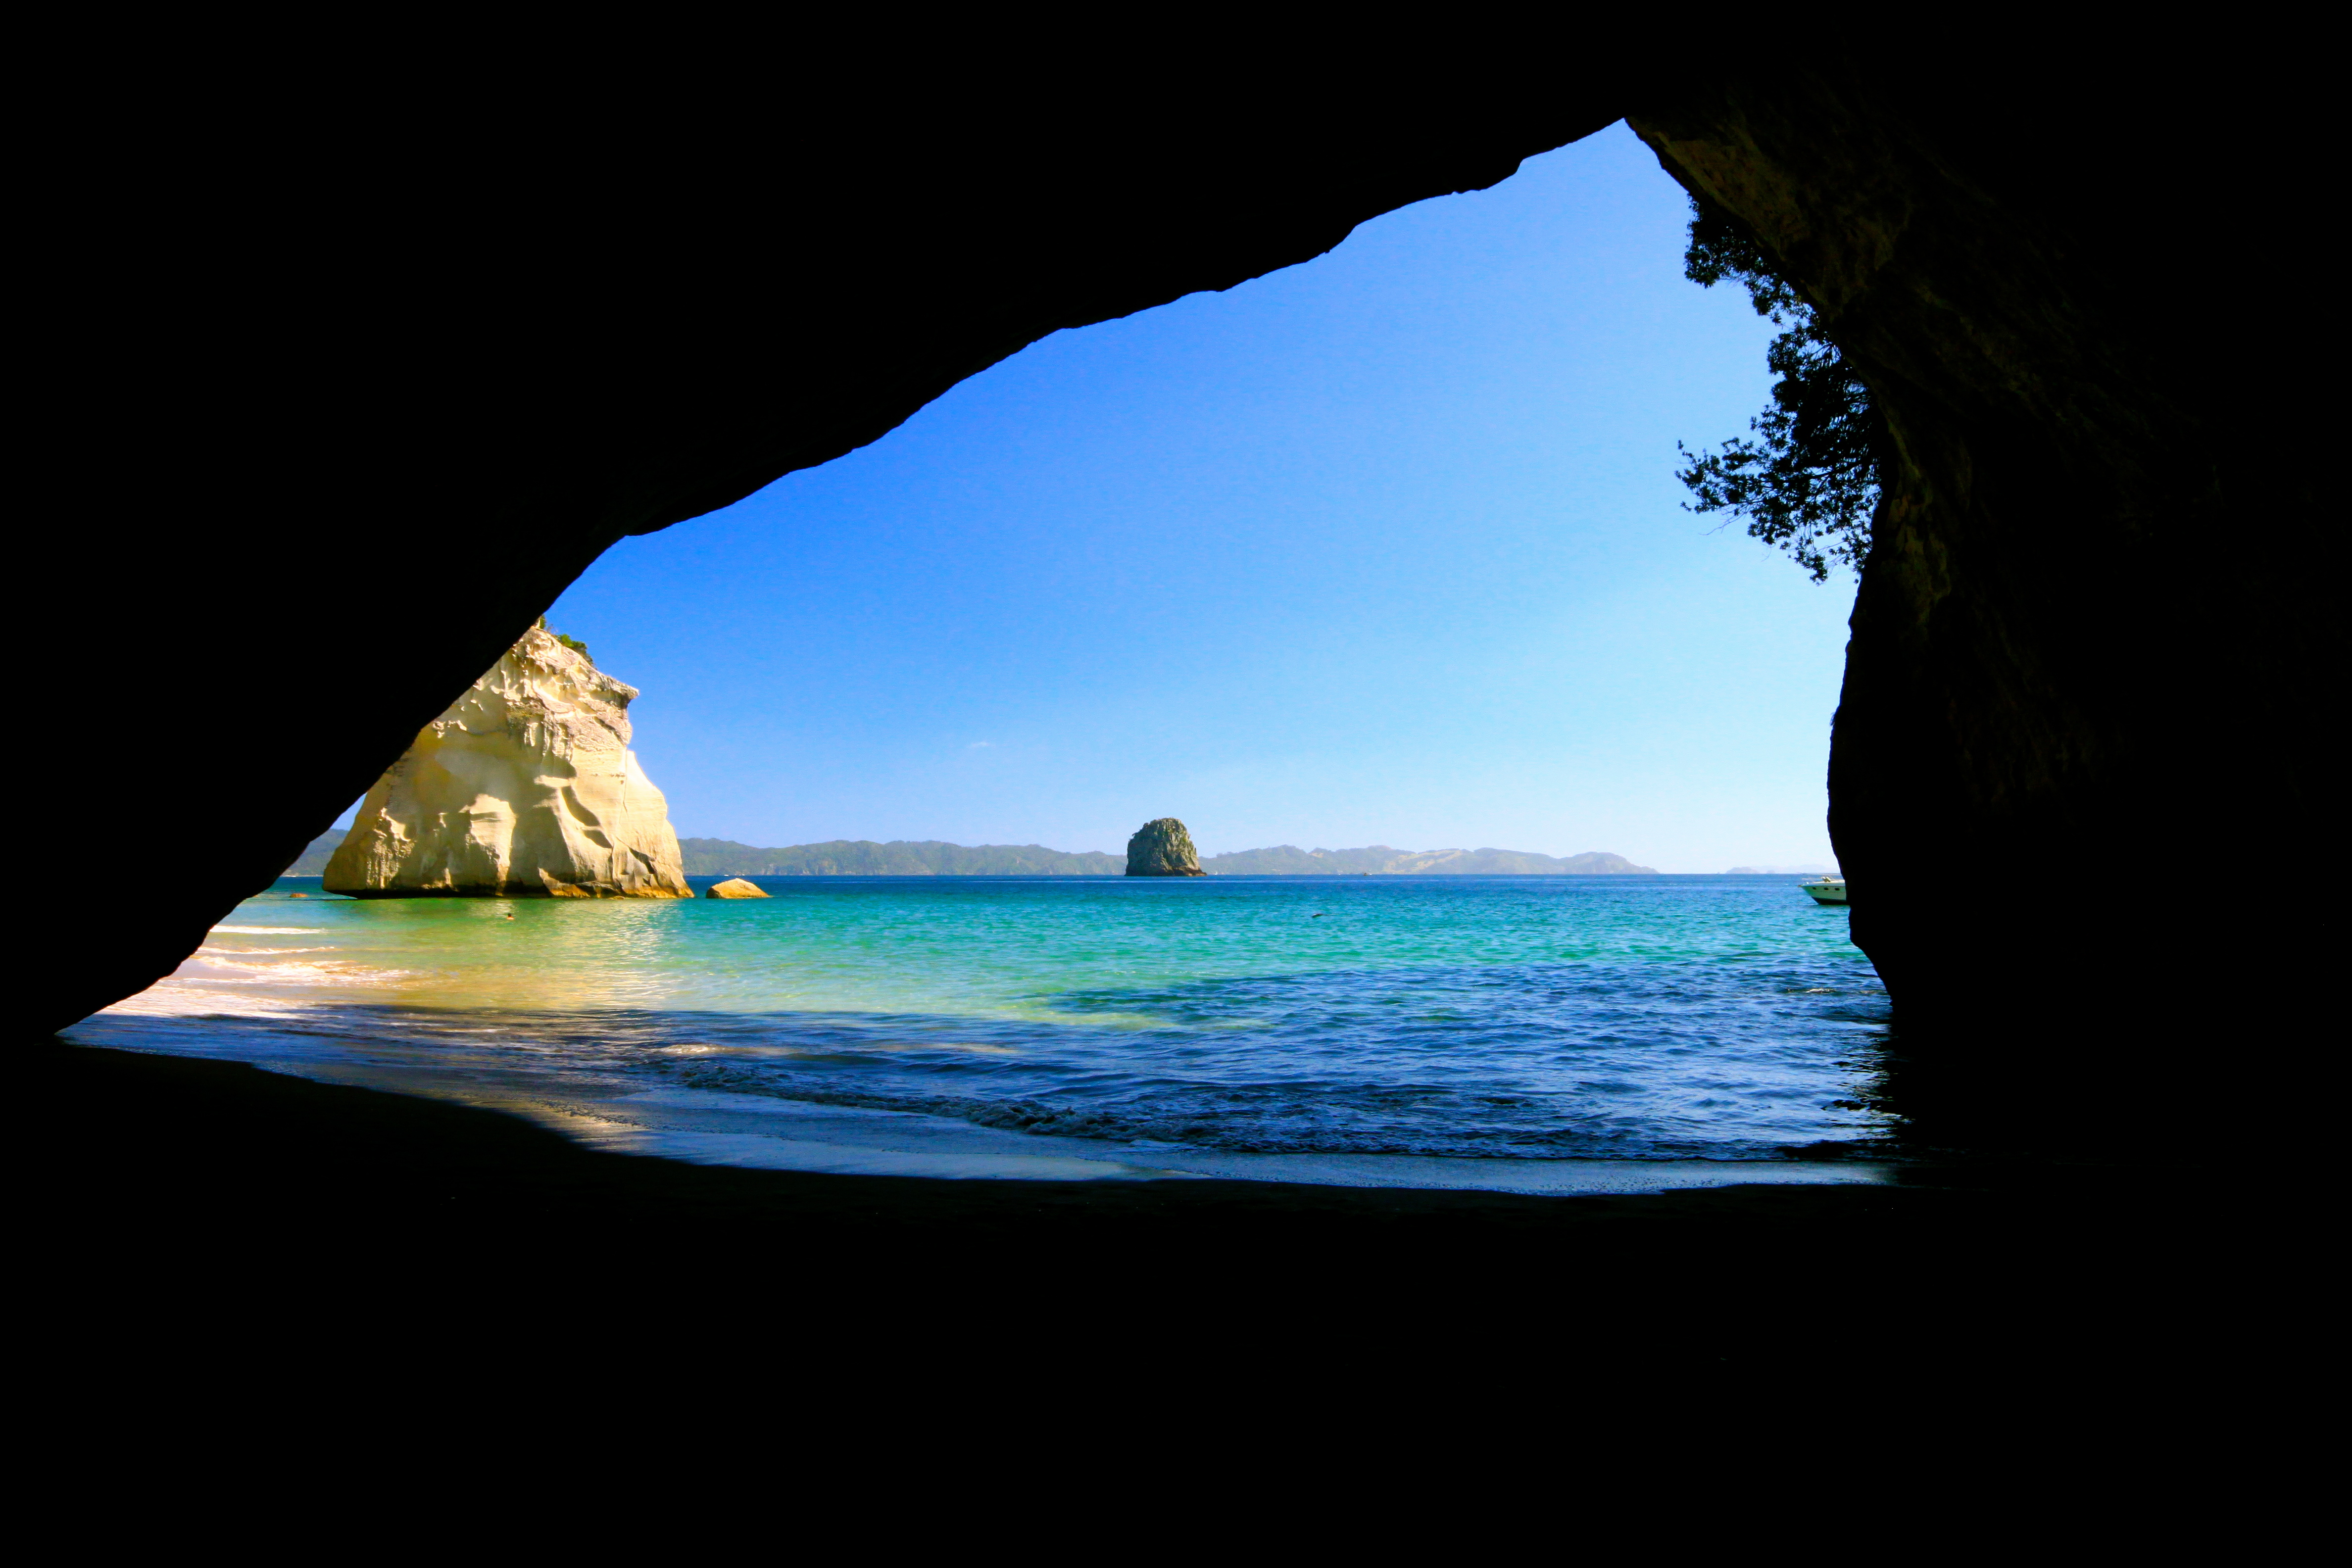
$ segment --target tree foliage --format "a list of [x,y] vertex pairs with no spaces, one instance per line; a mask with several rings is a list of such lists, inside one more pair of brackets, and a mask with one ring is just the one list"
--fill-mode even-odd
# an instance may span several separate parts
[[1685,276],[1706,288],[1729,279],[1744,285],[1758,313],[1784,329],[1768,349],[1768,364],[1776,375],[1769,405],[1748,426],[1754,439],[1734,437],[1714,453],[1695,453],[1676,444],[1688,464],[1676,474],[1696,498],[1686,510],[1746,517],[1749,535],[1785,550],[1818,581],[1825,581],[1833,563],[1858,569],[1869,545],[1871,520],[1879,494],[1877,462],[1883,430],[1866,387],[1820,329],[1811,308],[1777,273],[1751,235],[1731,216],[1695,200],[1685,258]]

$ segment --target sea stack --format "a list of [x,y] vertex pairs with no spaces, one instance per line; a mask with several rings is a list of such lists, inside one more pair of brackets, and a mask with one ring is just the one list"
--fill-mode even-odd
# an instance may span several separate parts
[[704,898],[715,900],[765,899],[771,896],[750,880],[739,878],[718,881],[706,889]]
[[639,692],[596,668],[583,647],[548,631],[542,624],[530,631],[416,740],[369,792],[352,829],[325,868],[323,889],[362,898],[446,897],[691,898],[664,797],[647,780],[628,746],[633,733],[625,709]]
[[1195,847],[1185,826],[1176,818],[1160,818],[1147,823],[1129,839],[1126,876],[1176,877],[1197,877],[1204,875]]

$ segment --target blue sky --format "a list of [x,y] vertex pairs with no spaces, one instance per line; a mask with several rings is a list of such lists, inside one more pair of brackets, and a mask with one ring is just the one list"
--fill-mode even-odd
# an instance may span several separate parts
[[1852,583],[1814,585],[1786,557],[1681,509],[1675,446],[1738,435],[1766,398],[1765,324],[1735,289],[1699,289],[1680,276],[1686,201],[1621,126],[1537,160],[1495,190],[1427,202],[1367,224],[1331,255],[1235,288],[1050,338],[954,390],[879,442],[712,514],[617,546],[562,598],[550,622],[590,644],[600,665],[639,688],[635,744],[680,833],[777,845],[837,838],[932,838],[1113,850],[1147,817],[1181,816],[1205,853],[1271,844],[1614,851],[1666,871],[1828,860],[1822,777]]

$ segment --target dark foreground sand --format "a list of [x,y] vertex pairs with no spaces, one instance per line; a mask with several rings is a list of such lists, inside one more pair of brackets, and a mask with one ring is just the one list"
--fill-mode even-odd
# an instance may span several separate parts
[[816,1175],[698,1166],[593,1152],[498,1112],[269,1074],[252,1068],[40,1042],[24,1044],[19,1256],[47,1307],[78,1322],[182,1336],[196,1322],[296,1335],[389,1316],[425,1332],[478,1339],[593,1322],[622,1344],[648,1331],[933,1347],[942,1336],[1092,1357],[1106,1344],[1194,1349],[1245,1341],[1276,1360],[1429,1357],[1491,1377],[1559,1376],[1651,1363],[1838,1382],[1986,1360],[2113,1369],[2189,1327],[2188,1303],[2219,1275],[2252,1289],[2241,1234],[2188,1182],[2174,1189],[2107,1169],[1926,1170],[1905,1187],[1754,1186],[1636,1197],[1529,1197],[1211,1182],[1040,1184]]

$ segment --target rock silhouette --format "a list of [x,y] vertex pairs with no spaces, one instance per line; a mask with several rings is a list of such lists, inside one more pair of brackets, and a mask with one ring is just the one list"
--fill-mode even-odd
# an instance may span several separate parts
[[1195,877],[1203,876],[1196,849],[1185,826],[1176,818],[1160,818],[1147,823],[1131,837],[1128,848],[1127,876]]

